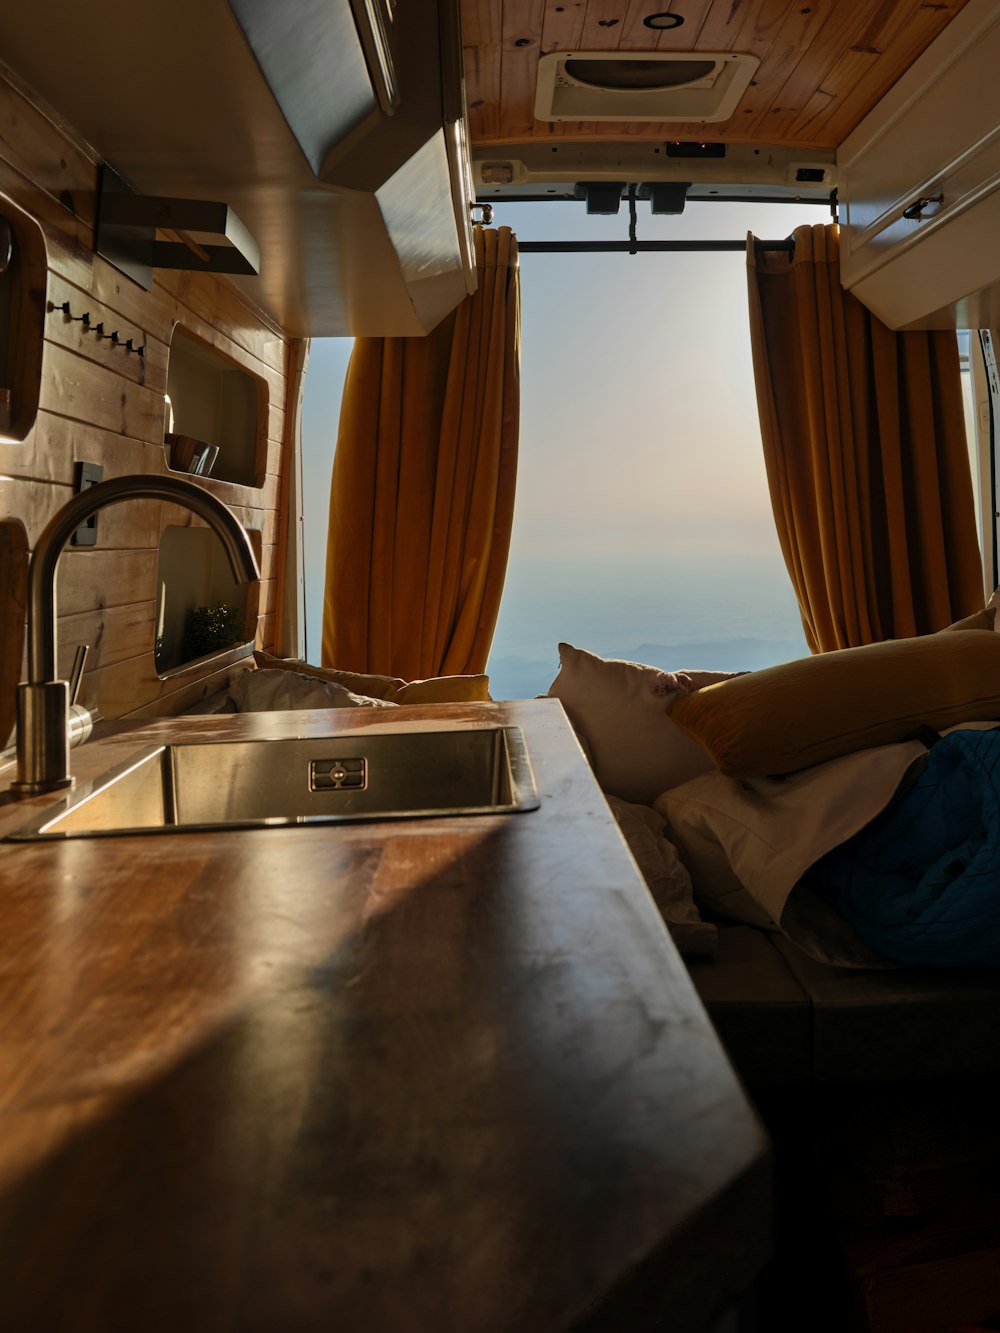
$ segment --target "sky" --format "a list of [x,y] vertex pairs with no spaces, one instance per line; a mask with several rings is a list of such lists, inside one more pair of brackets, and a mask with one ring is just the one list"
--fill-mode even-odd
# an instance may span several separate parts
[[[806,651],[777,544],[761,454],[747,320],[745,254],[678,254],[522,255],[522,388],[519,472],[509,580],[495,643],[495,656],[526,659],[561,638],[574,642],[561,620],[589,635],[595,652],[595,636],[621,653],[644,644],[699,644],[726,631],[741,641],[761,626],[761,636]],[[303,412],[306,495],[308,656],[318,662],[327,501],[340,396],[351,340],[326,338],[312,343]],[[757,237],[784,238],[796,225],[829,221],[829,211],[816,205],[689,203],[681,217],[656,217],[639,201],[638,238],[742,239],[751,228]],[[618,216],[587,216],[582,202],[496,205],[494,225],[511,225],[522,240],[628,238],[627,205]],[[621,613],[634,602],[627,624]]]

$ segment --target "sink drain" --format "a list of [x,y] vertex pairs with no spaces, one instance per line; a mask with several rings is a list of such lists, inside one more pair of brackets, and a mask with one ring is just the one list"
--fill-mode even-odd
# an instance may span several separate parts
[[367,761],[363,758],[331,758],[311,761],[309,769],[310,790],[315,791],[341,789],[365,789],[367,785]]

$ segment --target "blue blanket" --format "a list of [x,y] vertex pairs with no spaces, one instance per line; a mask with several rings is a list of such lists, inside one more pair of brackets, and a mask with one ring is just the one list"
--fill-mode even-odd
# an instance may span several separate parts
[[926,765],[910,788],[902,792],[874,822],[818,862],[804,881],[852,922],[861,938],[884,955],[907,965],[1000,968],[1000,731],[959,730],[939,740],[930,751]]

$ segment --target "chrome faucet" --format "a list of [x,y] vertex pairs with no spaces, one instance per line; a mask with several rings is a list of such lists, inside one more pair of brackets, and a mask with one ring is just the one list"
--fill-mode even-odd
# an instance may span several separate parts
[[[56,644],[55,581],[58,562],[68,539],[80,524],[109,504],[128,499],[156,499],[182,505],[207,522],[221,541],[236,581],[250,583],[261,576],[248,536],[227,506],[191,481],[156,475],[133,475],[98,483],[71,499],[49,522],[37,540],[29,565],[27,619],[28,653],[27,681],[17,687],[17,776],[11,790],[28,796],[73,785],[69,769],[71,687],[69,682],[56,678]],[[85,726],[75,708],[74,727]],[[78,678],[83,666],[79,657],[74,672]]]

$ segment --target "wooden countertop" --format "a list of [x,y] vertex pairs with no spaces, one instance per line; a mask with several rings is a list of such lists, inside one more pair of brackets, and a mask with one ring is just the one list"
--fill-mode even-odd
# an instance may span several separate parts
[[[0,1321],[6,1333],[295,1333],[316,1329],[374,1333],[450,1333],[646,1327],[652,1311],[667,1312],[674,1333],[702,1328],[753,1276],[768,1254],[770,1184],[766,1143],[555,699],[519,703],[406,709],[406,722],[516,723],[524,729],[542,800],[539,811],[503,816],[0,844]],[[322,733],[386,724],[381,709],[163,720],[73,750],[73,771],[87,779],[149,742]],[[0,792],[0,835],[18,826],[54,798],[19,800]]]

